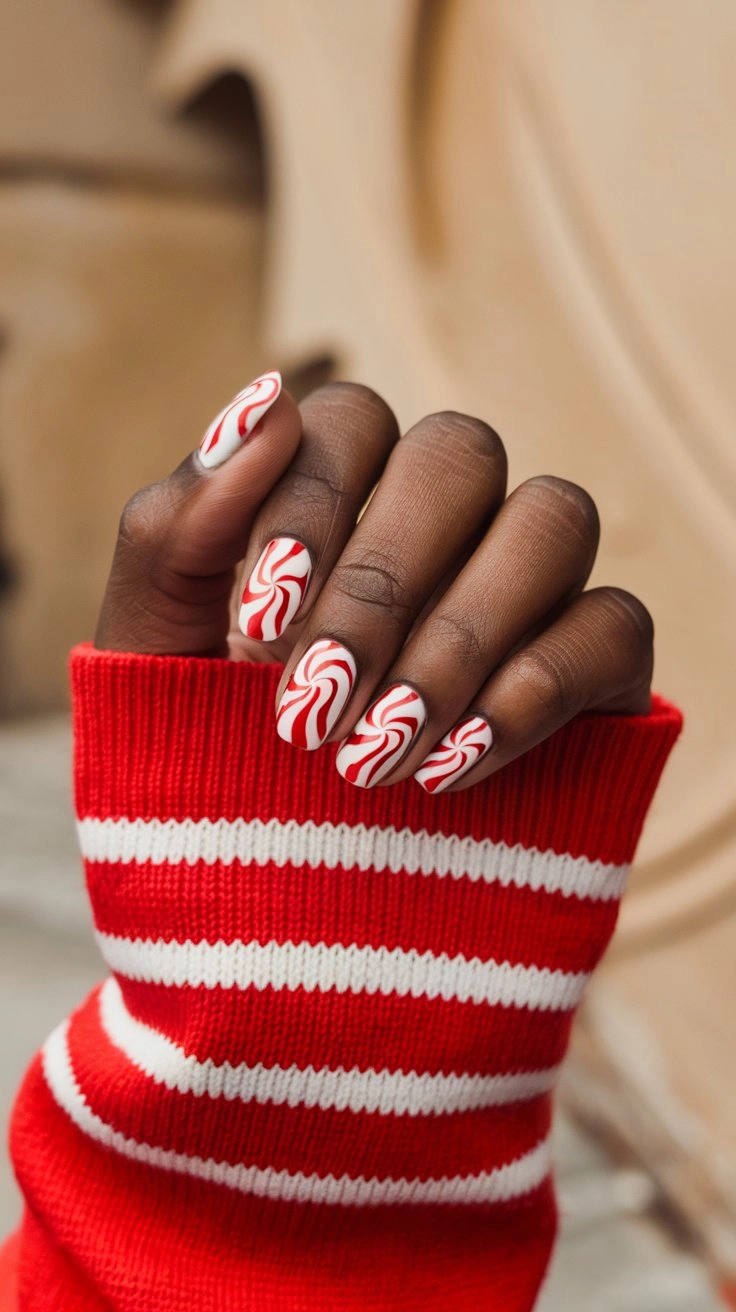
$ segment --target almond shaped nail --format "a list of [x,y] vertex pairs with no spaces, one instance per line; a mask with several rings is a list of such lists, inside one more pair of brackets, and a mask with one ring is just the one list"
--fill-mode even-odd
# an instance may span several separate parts
[[215,418],[206,431],[198,450],[199,461],[206,468],[213,468],[223,463],[246,442],[259,422],[279,397],[282,389],[282,380],[279,371],[270,371],[255,380],[235,397]]
[[388,688],[369,708],[357,723],[352,733],[341,746],[336,758],[336,765],[339,772],[347,781],[359,787],[371,787],[387,776],[403,757],[426,723],[427,714],[423,699],[414,689],[405,684],[397,683]]
[[239,611],[239,627],[245,636],[260,641],[273,641],[280,637],[297,614],[305,596],[312,570],[310,554],[302,542],[290,537],[279,537],[271,540],[263,550],[244,588]]
[[346,705],[354,687],[357,671],[354,657],[344,646],[330,639],[320,639],[311,645],[294,669],[277,709],[277,732],[284,741],[307,750],[315,750],[325,741]]
[[428,756],[413,776],[430,795],[440,793],[467,773],[489,750],[493,741],[492,731],[487,721],[479,716],[470,716],[460,721],[449,731]]

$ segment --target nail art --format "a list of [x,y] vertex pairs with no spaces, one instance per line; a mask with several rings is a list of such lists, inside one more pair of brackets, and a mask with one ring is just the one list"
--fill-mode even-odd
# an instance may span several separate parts
[[457,723],[427,757],[421,766],[415,773],[414,777],[428,793],[435,794],[441,792],[469,771],[489,750],[493,741],[492,730],[486,720],[478,716],[471,716]]
[[277,399],[282,389],[282,380],[279,371],[271,371],[258,378],[242,391],[220,412],[207,429],[198,450],[199,460],[205,468],[212,468],[221,464],[245,443],[257,425]]
[[420,695],[407,685],[398,682],[385,691],[358,721],[352,733],[341,746],[336,759],[336,765],[339,772],[347,781],[361,787],[370,787],[377,783],[389,773],[403,756],[426,722],[427,716],[425,705]]
[[309,582],[312,569],[310,554],[302,543],[290,537],[280,537],[271,540],[261,554],[248,580],[243,593],[239,613],[239,626],[244,636],[261,641],[273,641],[281,636],[300,608]]
[[343,645],[328,639],[322,639],[312,644],[297,665],[282,696],[277,712],[277,732],[284,741],[308,750],[314,750],[324,742],[343,710],[353,689],[357,672],[356,663],[351,653]]

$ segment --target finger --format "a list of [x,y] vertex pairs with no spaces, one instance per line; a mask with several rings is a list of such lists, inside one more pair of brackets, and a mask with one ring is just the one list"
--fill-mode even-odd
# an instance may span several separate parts
[[[488,522],[504,499],[507,460],[500,438],[483,421],[452,413],[429,416],[413,428],[395,447],[373,498],[322,591],[282,679],[277,700],[277,730],[285,740],[309,749],[319,746],[331,733],[350,728],[397,654],[422,607],[460,557],[464,558],[481,527]],[[349,698],[351,703],[348,717],[340,723]]]
[[244,565],[238,624],[243,636],[262,643],[278,640],[298,615],[300,622],[307,618],[329,574],[353,530],[360,511],[376,483],[400,434],[393,412],[375,392],[358,384],[331,384],[311,394],[301,405],[302,438],[297,454],[255,519]]
[[509,659],[482,688],[472,706],[421,764],[414,777],[430,793],[472,786],[536,746],[580,712],[598,709],[630,714],[647,714],[650,708],[650,693],[653,659],[653,624],[647,609],[634,597],[620,589],[601,587],[579,595],[551,627]]
[[[355,728],[338,753],[337,768],[346,779],[361,786],[406,777],[416,769],[431,746],[448,731],[486,681],[489,675],[562,599],[583,586],[593,565],[598,541],[598,517],[594,503],[583,489],[562,479],[543,477],[529,480],[510,495],[482,541],[447,592],[406,643],[385,679],[388,687]],[[402,703],[397,689],[414,690],[414,709],[422,709],[423,722],[405,744],[400,758],[389,751],[395,732],[393,720]]]
[[252,383],[210,424],[199,451],[195,451],[167,478],[134,494],[123,511],[115,554],[95,640],[99,647],[153,652],[208,651],[225,643],[228,624],[228,603],[234,565],[242,558],[256,511],[293,457],[301,436],[300,416],[294,401],[281,390],[281,377],[273,372]]

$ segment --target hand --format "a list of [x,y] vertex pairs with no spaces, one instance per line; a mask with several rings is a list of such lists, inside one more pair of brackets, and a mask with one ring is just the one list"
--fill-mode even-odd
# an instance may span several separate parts
[[[278,697],[277,729],[284,739],[308,750],[344,738],[336,763],[345,778],[362,787],[415,776],[429,793],[470,786],[525,752],[583,710],[643,714],[649,710],[653,652],[653,623],[641,601],[616,587],[583,591],[597,552],[599,525],[595,504],[583,488],[554,476],[533,477],[506,496],[506,455],[500,438],[482,420],[454,413],[430,415],[400,439],[393,413],[375,393],[355,384],[334,384],[314,392],[298,410],[274,374],[246,388],[210,427],[199,449],[168,478],[137,493],[123,511],[115,556],[96,636],[100,649],[285,661]],[[232,591],[239,561],[243,581]]]

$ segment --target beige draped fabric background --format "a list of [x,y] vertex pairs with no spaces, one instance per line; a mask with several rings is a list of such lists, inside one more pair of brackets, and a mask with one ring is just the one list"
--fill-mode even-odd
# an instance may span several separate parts
[[600,506],[604,539],[593,583],[613,582],[639,593],[655,614],[658,689],[682,705],[687,726],[651,814],[621,928],[581,1033],[567,1097],[582,1115],[647,1162],[719,1265],[736,1273],[736,615],[736,380],[733,321],[736,310],[736,6],[724,0],[376,0],[362,7],[333,0],[64,0],[5,0],[0,45],[0,551],[15,580],[0,600],[0,707],[6,716],[64,705],[68,646],[91,634],[122,503],[133,490],[179,462],[218,407],[262,367],[283,367],[296,393],[331,375],[358,377],[384,393],[405,426],[434,408],[455,407],[487,417],[507,442],[513,483],[538,472],[557,472],[587,486]]

